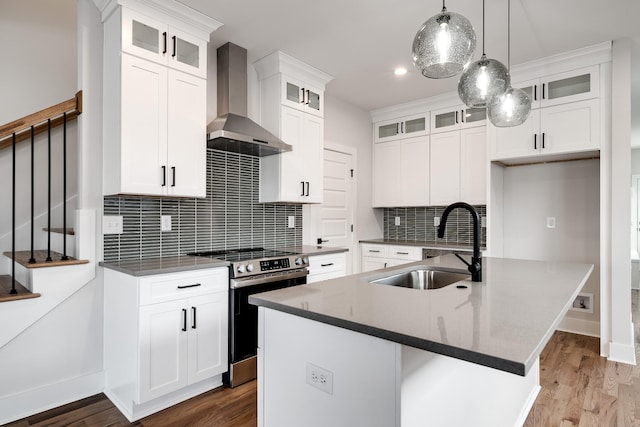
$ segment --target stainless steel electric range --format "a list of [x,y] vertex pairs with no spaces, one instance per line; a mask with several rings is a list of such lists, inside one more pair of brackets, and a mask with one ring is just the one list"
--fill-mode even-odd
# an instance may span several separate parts
[[306,256],[298,253],[260,248],[243,248],[241,249],[190,253],[189,255],[208,257],[230,261],[229,272],[229,371],[223,377],[224,384],[233,387],[255,379],[257,375],[257,335],[258,331],[257,318],[258,308],[248,303],[248,299],[250,295],[297,285],[306,284],[309,262]]

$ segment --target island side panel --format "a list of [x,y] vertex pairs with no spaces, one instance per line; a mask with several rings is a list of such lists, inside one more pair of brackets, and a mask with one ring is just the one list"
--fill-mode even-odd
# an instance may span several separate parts
[[[258,371],[258,427],[290,427],[298,426],[313,427],[366,425],[372,427],[400,427],[400,368],[401,348],[399,344],[259,306]],[[332,374],[331,394],[307,384],[307,368],[309,363]]]
[[525,377],[476,364],[406,346],[402,346],[402,368],[401,409],[402,427],[423,427],[428,419],[428,425],[436,427],[443,426],[508,427],[522,426],[539,392],[539,360],[537,359]]

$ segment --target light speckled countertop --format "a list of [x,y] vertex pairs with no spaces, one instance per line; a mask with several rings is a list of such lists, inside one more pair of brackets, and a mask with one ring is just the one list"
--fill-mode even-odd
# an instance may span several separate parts
[[100,266],[134,276],[141,276],[161,274],[202,269],[228,266],[230,264],[226,261],[204,257],[190,256],[186,255],[184,256],[157,258],[153,258],[138,260],[129,260],[110,262],[99,262]]
[[[402,240],[396,239],[388,239],[381,238],[377,239],[368,239],[360,240],[359,243],[383,244],[388,245],[393,245],[414,246],[435,249],[444,249],[468,251],[472,252],[473,248],[472,245],[467,245],[451,244],[429,241]],[[487,248],[481,245],[481,250],[485,250]]]
[[348,248],[334,247],[320,246],[306,245],[301,246],[284,248],[283,250],[293,252],[304,254],[309,256],[318,255],[337,253],[348,252]]
[[455,285],[433,290],[419,290],[369,283],[369,281],[414,269],[422,265],[435,265],[450,269],[465,268],[453,254],[401,266],[334,279],[315,284],[308,284],[250,296],[251,303],[426,350],[520,375],[527,374],[593,270],[594,265],[495,258],[483,258],[483,282],[474,283],[468,279],[457,284],[468,286],[461,289]]

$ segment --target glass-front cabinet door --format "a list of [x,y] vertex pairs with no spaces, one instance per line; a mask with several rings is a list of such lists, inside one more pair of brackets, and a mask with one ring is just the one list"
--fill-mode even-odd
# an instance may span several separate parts
[[462,104],[457,106],[436,110],[431,113],[431,133],[436,133],[470,127],[482,126],[486,124],[486,108],[468,108]]
[[429,113],[425,112],[409,116],[377,122],[374,125],[374,138],[375,142],[379,142],[418,136],[429,135],[429,130],[428,126],[429,122]]
[[281,96],[282,104],[321,117],[323,116],[323,92],[315,87],[304,82],[282,74],[282,92]]
[[133,55],[183,71],[206,79],[206,50],[207,41],[202,40],[164,23],[122,7],[122,50]]
[[481,126],[487,125],[486,124],[487,111],[486,108],[465,108],[461,110],[461,128],[467,128]]

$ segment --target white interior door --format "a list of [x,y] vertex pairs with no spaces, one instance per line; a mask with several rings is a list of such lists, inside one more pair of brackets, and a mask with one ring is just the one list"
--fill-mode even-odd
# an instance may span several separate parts
[[353,271],[353,257],[355,252],[354,223],[355,202],[353,169],[354,155],[337,149],[325,148],[323,159],[323,204],[312,206],[308,205],[310,220],[308,230],[305,230],[307,244],[316,244],[320,238],[323,246],[349,248],[349,253],[347,257],[347,275]]

